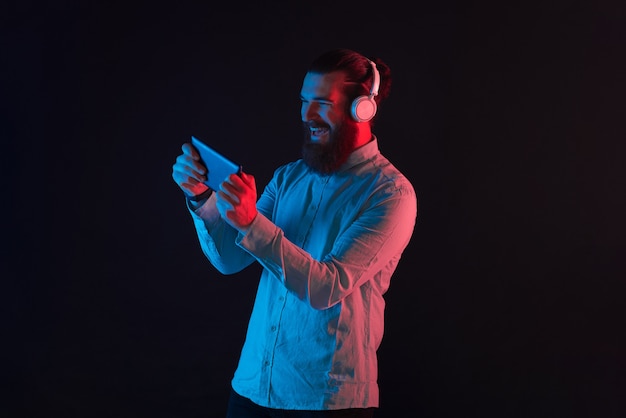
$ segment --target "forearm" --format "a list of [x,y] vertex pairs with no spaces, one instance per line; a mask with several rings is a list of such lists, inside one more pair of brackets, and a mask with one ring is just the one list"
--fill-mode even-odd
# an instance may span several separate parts
[[317,260],[304,250],[286,238],[282,230],[275,225],[265,216],[259,215],[245,236],[240,237],[240,245],[247,249],[261,264],[283,282],[284,286],[303,300],[307,300],[315,309],[325,309],[339,302],[361,285],[374,277],[380,277],[380,283],[373,283],[384,293],[388,284],[388,280],[411,236],[415,220],[415,205],[409,200],[397,199],[354,222],[353,226],[336,240],[331,251],[321,260]]
[[254,260],[248,253],[236,244],[236,240],[239,232],[222,220],[215,204],[215,193],[203,202],[188,202],[188,208],[191,214],[202,251],[214,267],[223,274],[233,274],[240,271],[252,263]]

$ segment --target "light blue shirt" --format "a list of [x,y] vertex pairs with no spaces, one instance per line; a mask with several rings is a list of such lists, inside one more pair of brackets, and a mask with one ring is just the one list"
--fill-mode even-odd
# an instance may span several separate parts
[[281,409],[315,410],[378,407],[379,401],[377,350],[383,337],[385,302],[383,296],[390,284],[390,279],[413,232],[417,216],[417,198],[412,184],[379,151],[377,138],[354,151],[337,173],[321,175],[311,171],[300,159],[277,169],[257,202],[258,215],[244,236],[222,220],[215,206],[214,195],[200,208],[191,212],[203,252],[217,269],[224,274],[237,273],[255,261],[262,265],[263,269],[239,362],[232,380],[232,388],[239,394],[262,406]]

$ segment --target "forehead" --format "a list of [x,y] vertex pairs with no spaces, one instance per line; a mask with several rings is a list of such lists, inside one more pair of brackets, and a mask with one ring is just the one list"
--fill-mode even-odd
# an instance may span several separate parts
[[315,73],[306,73],[302,84],[301,95],[306,98],[317,98],[338,99],[344,95],[344,87],[346,83],[346,76],[344,72],[338,71],[323,74]]

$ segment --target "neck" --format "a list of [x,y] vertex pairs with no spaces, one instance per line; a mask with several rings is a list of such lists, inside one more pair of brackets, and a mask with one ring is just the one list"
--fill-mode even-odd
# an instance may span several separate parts
[[357,139],[355,143],[355,149],[360,147],[364,145],[369,142],[372,138],[371,126],[369,122],[365,122],[356,124],[357,128]]

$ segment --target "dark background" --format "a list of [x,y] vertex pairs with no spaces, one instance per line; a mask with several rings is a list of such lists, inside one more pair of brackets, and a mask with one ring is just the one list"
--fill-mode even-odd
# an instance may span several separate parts
[[327,48],[346,47],[386,60],[395,75],[392,95],[381,108],[376,128],[382,151],[412,180],[421,201],[417,229],[387,292],[387,329],[380,353],[381,417],[626,417],[625,273],[626,147],[625,7],[606,2],[470,3],[303,2],[286,5],[196,2],[192,3],[40,2],[20,1],[1,6],[2,106],[2,255],[2,417],[222,417],[260,271],[258,265],[230,278],[219,276],[202,255],[181,192],[171,178],[171,165],[191,134],[213,143],[255,175],[260,190],[277,166],[300,156],[299,88],[307,64]]

